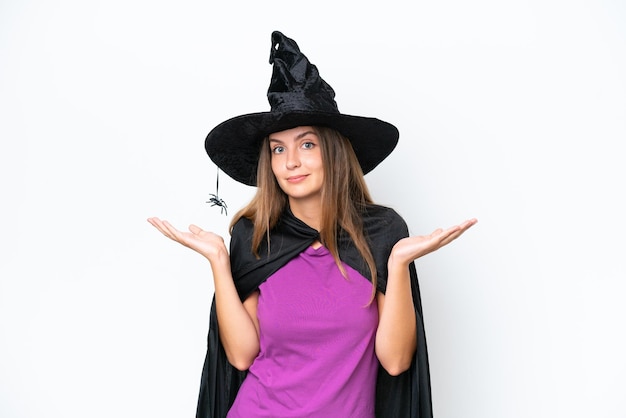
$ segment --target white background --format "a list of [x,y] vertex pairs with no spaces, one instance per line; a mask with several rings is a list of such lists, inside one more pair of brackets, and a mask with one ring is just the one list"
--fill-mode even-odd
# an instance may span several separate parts
[[294,39],[336,92],[341,112],[375,117],[395,123],[402,132],[398,149],[366,179],[376,200],[401,212],[415,235],[477,217],[480,222],[451,246],[418,261],[431,361],[434,406],[436,418],[626,417],[625,190],[626,88],[626,6],[619,0],[368,2],[218,2],[183,0],[33,1],[0,1],[0,417],[193,417],[205,350],[212,282],[208,265],[200,256],[164,238],[145,221],[148,216],[162,216],[182,229],[192,222],[225,235],[230,217],[254,192],[222,175],[219,194],[229,204],[228,218],[205,202],[215,190],[217,171],[204,152],[202,141],[212,127],[231,116],[270,109],[265,96],[271,71],[268,61],[271,31],[278,29]]

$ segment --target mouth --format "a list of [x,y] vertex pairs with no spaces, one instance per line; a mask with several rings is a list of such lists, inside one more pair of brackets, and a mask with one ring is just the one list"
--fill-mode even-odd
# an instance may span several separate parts
[[295,176],[291,176],[287,178],[287,181],[290,183],[298,183],[304,180],[307,176],[308,175],[297,175]]

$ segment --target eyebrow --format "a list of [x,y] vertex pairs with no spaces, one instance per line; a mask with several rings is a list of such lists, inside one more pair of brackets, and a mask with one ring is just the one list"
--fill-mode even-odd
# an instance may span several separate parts
[[[309,131],[305,131],[299,134],[294,138],[292,139],[297,140],[298,140],[310,134],[317,136],[316,132],[312,130],[307,130]],[[284,142],[280,140],[275,138],[269,137],[269,142],[277,142],[282,143]]]

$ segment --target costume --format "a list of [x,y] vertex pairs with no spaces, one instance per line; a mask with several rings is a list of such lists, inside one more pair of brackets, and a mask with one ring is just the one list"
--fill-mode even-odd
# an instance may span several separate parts
[[[236,287],[242,301],[275,271],[318,239],[318,233],[286,210],[277,225],[270,233],[270,252],[264,239],[261,245],[258,260],[251,252],[252,223],[243,217],[234,227],[231,240],[231,267]],[[391,376],[380,366],[377,380],[376,417],[419,418],[432,418],[429,368],[419,289],[415,267],[411,262],[410,273],[417,328],[417,350],[409,370],[397,377]],[[208,338],[208,349],[202,374],[200,393],[196,418],[210,418],[225,417],[246,374],[236,369],[229,364],[220,341],[214,302],[210,316],[210,328]],[[402,218],[392,209],[372,205],[363,210],[363,226],[375,260],[378,274],[377,285],[379,291],[385,292],[387,280],[387,261],[393,245],[401,238],[408,236],[408,230]],[[367,278],[371,278],[366,265],[346,233],[339,231],[338,242],[340,259]]]
[[[279,32],[273,32],[270,59],[273,71],[267,95],[271,108],[270,112],[251,113],[235,117],[223,122],[211,130],[205,139],[205,148],[212,161],[223,171],[236,181],[256,187],[261,143],[267,135],[300,126],[329,127],[348,139],[364,175],[372,170],[392,152],[398,142],[399,132],[392,124],[374,118],[341,114],[334,99],[334,90],[320,76],[316,66],[310,63],[294,41]],[[232,231],[230,255],[231,270],[239,296],[242,302],[271,275],[319,239],[318,232],[299,220],[286,208],[275,227],[269,233],[269,243],[263,238],[258,252],[261,258],[253,256],[251,243],[253,223],[244,217],[238,221]],[[419,289],[415,267],[412,262],[409,267],[417,330],[417,350],[409,370],[397,377],[390,376],[382,367],[378,367],[375,408],[377,418],[432,418],[429,369]],[[224,418],[246,374],[229,365],[220,341],[214,299],[211,311],[207,353],[203,370],[196,418]],[[406,224],[394,210],[374,205],[370,205],[362,209],[363,232],[368,241],[377,269],[377,288],[384,294],[386,289],[388,259],[395,242],[409,235]],[[339,229],[337,236],[339,259],[371,281],[370,271],[348,234]],[[216,194],[215,201],[220,202]]]

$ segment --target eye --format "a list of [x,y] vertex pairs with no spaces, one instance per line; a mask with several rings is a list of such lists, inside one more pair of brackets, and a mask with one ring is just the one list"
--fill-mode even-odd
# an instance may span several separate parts
[[283,146],[276,146],[271,149],[271,150],[273,154],[279,154],[285,151]]
[[303,148],[308,150],[314,148],[316,144],[313,142],[304,142],[302,145]]

